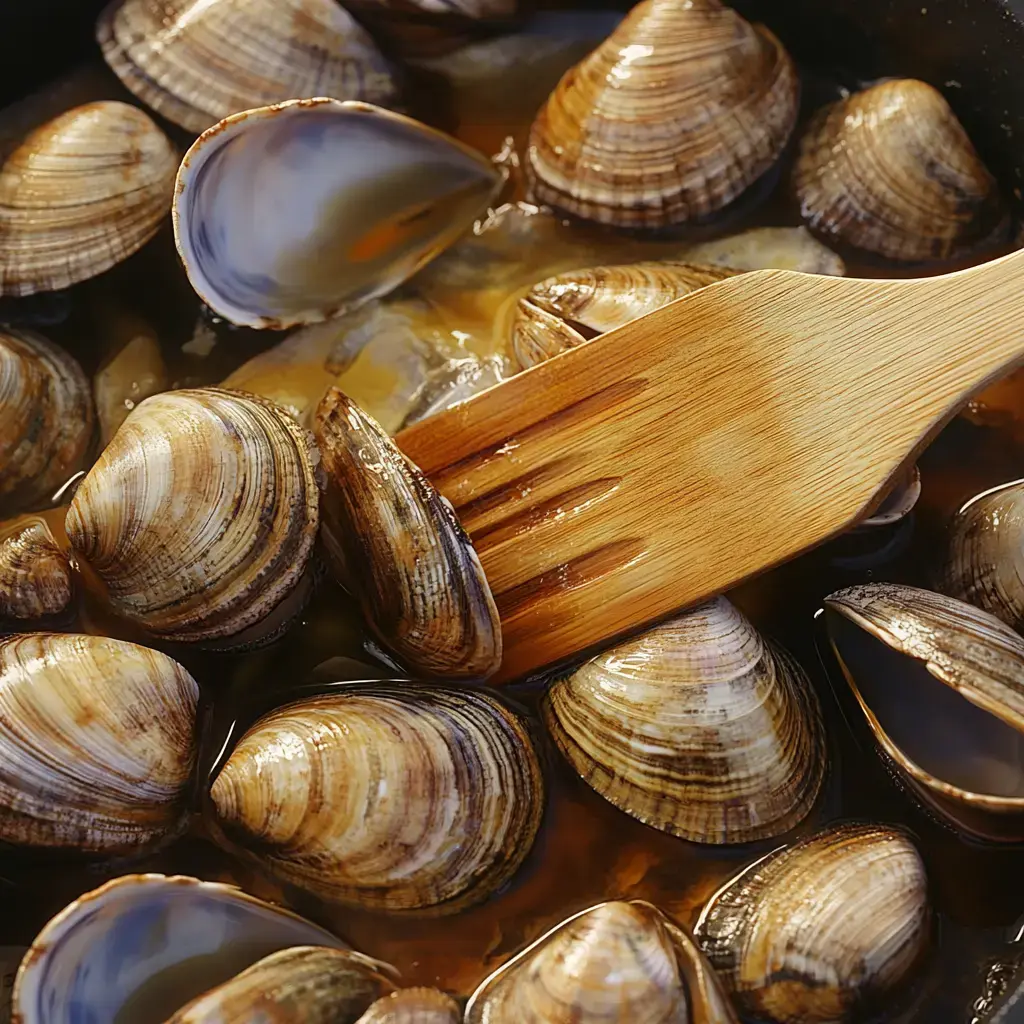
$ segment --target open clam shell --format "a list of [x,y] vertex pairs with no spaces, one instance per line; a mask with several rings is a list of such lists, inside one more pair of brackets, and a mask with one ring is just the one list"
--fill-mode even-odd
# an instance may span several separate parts
[[161,1024],[185,1003],[229,979],[271,953],[294,946],[348,947],[334,935],[284,909],[261,901],[232,886],[185,877],[149,874],[123,876],[81,896],[50,921],[37,936],[17,973],[13,1001],[14,1019],[29,1024],[65,1024],[69,1021],[130,1021],[134,1024]]
[[234,114],[204,133],[186,154],[179,171],[173,210],[176,242],[191,283],[206,304],[232,323],[259,328],[280,328],[327,319],[367,299],[390,291],[465,231],[495,195],[502,181],[495,167],[480,154],[419,122],[367,104],[321,98],[291,101]]
[[103,637],[38,633],[19,635],[0,642],[0,837],[11,844],[110,853],[132,850],[171,834],[182,821],[196,754],[195,723],[199,688],[186,670],[167,656],[140,646]]
[[714,895],[702,913],[693,934],[741,1010],[755,1019],[789,1024],[823,1024],[861,1018],[856,1014],[885,1004],[921,963],[930,945],[930,914],[924,865],[915,846],[904,832],[877,825],[847,825],[817,833],[754,863]]
[[399,93],[395,72],[369,35],[336,0],[114,0],[98,20],[97,37],[109,66],[135,95],[164,117],[194,132],[201,132],[233,113],[302,96],[326,96],[391,105]]
[[947,258],[983,242],[1008,227],[1008,217],[995,180],[979,158],[962,126],[941,94],[929,84],[911,79],[888,79],[819,111],[802,139],[792,178],[803,217],[813,229],[829,239],[899,260],[916,261]]
[[896,584],[876,583],[847,588],[826,597],[826,622],[832,647],[878,746],[910,790],[932,813],[972,836],[993,840],[1024,841],[1024,640],[996,618],[968,604],[928,591]]
[[243,393],[210,388],[169,392],[146,399],[129,416],[80,485],[67,513],[66,528],[71,545],[105,583],[110,607],[158,638],[217,647],[244,647],[272,638],[299,612],[312,584],[311,559],[319,521],[319,494],[312,437],[271,402]]
[[695,220],[726,207],[777,162],[797,120],[800,87],[796,68],[779,42],[765,28],[750,25],[737,13],[714,0],[643,0],[596,50],[564,76],[531,127],[526,164],[532,194],[540,202],[581,218],[621,227],[652,228]]
[[395,445],[379,425],[336,388],[330,388],[318,408],[315,431],[328,481],[324,507],[324,540],[329,559],[339,579],[359,597],[368,623],[383,643],[412,671],[433,676],[484,678],[500,667],[502,644],[497,610],[477,554],[451,507]]
[[543,716],[556,745],[581,777],[611,803],[645,823],[689,840],[706,843],[740,843],[778,835],[797,825],[811,810],[823,780],[826,757],[820,707],[806,675],[788,655],[764,641],[753,625],[723,597],[717,599],[596,656],[569,676],[553,683],[543,700]]
[[458,1006],[450,996],[436,989],[422,987],[399,990],[376,1001],[359,1019],[358,1024],[462,1024],[463,1016]]
[[539,827],[544,801],[544,784],[534,742],[524,723],[503,703],[486,691],[433,685],[386,683],[345,685],[330,694],[280,708],[261,719],[243,736],[212,784],[211,795],[216,818],[230,841],[255,852],[261,864],[277,877],[333,901],[384,909],[435,908],[439,911],[456,910],[487,896],[511,877],[529,851]]
[[134,253],[156,233],[169,211],[178,155],[170,141],[143,111],[121,102],[105,101],[74,108],[32,132],[5,160],[0,171],[0,295],[24,295],[60,289],[97,275]]
[[26,621],[37,620],[62,613],[71,601],[74,589],[72,570],[67,556],[58,544],[45,520],[38,516],[24,516],[12,523],[9,528],[0,528],[0,624],[5,619]]
[[653,906],[641,901],[603,903],[569,918],[504,965],[483,982],[470,999],[465,1016],[466,1024],[597,1024],[608,1021],[629,1021],[633,1024],[736,1024],[736,1017],[720,983],[688,933]]

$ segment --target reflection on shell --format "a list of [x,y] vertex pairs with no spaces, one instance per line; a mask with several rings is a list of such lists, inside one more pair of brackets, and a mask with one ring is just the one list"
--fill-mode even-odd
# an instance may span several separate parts
[[94,420],[92,403],[87,379],[75,359],[61,348],[34,333],[0,329],[0,515],[48,504],[52,496],[83,464],[93,438]]
[[794,184],[803,216],[812,228],[828,238],[891,258],[913,261],[947,258],[988,239],[1009,224],[996,181],[982,163],[960,123],[940,93],[928,84],[912,79],[887,80],[825,108],[815,117],[803,138],[794,171]]
[[471,998],[465,1015],[466,1024],[598,1024],[605,1021],[629,1021],[635,1024],[735,1024],[736,1018],[721,987],[688,933],[647,902],[634,901],[604,903],[567,919],[485,980]]
[[66,528],[72,546],[104,580],[112,608],[158,637],[217,646],[242,646],[270,638],[298,612],[310,585],[309,565],[320,517],[312,438],[272,403],[234,391],[198,389],[165,393],[147,399],[132,412],[81,484],[67,513]]
[[543,704],[544,718],[558,747],[581,777],[611,803],[647,824],[698,843],[738,843],[779,835],[798,824],[809,812],[821,786],[825,765],[825,744],[819,703],[806,675],[788,655],[765,642],[750,623],[724,598],[719,598],[601,654],[550,687]]
[[497,611],[476,552],[451,507],[395,445],[380,426],[335,388],[329,390],[318,408],[315,431],[328,481],[324,507],[324,543],[337,577],[359,597],[368,623],[380,639],[413,671],[434,676],[482,678],[495,672],[501,663],[501,634]]
[[354,952],[322,947],[292,947],[270,955],[178,1011],[166,1024],[222,1024],[263,1019],[274,1024],[353,1024],[361,1013],[380,996],[394,988],[394,972],[389,966]]
[[120,102],[96,102],[70,110],[31,133],[0,167],[0,295],[23,295],[60,289],[99,274],[134,253],[157,232],[169,209],[178,156],[169,140],[143,111]]
[[165,836],[179,824],[195,756],[194,730],[198,693],[196,683],[182,667],[165,655],[136,645],[98,636],[23,634],[0,643],[0,839],[14,844],[108,852],[130,850]]
[[98,21],[97,36],[107,63],[130,90],[159,114],[193,132],[202,132],[221,119],[236,112],[297,97],[324,96],[392,105],[397,95],[396,75],[366,31],[335,0],[113,0]]
[[378,1000],[359,1019],[358,1024],[462,1024],[462,1015],[456,1002],[444,993],[432,988],[412,988],[399,990]]
[[45,520],[34,515],[18,521],[0,544],[0,619],[30,620],[60,614],[70,603],[73,592],[72,569],[66,556],[57,543]]
[[694,930],[699,944],[744,1013],[781,1024],[811,1024],[859,1019],[858,1013],[883,1004],[920,964],[929,944],[930,920],[924,864],[912,842],[900,831],[876,825],[848,825],[818,833],[755,863],[712,897]]
[[281,879],[307,889],[325,899],[385,909],[434,908],[453,911],[487,896],[511,877],[533,844],[543,809],[544,785],[534,744],[522,721],[488,691],[410,684],[348,684],[334,693],[270,712],[245,734],[214,781],[211,792],[218,819],[230,840],[255,852],[261,864]]
[[565,75],[532,125],[526,162],[530,185],[537,200],[574,216],[623,227],[655,227],[694,220],[724,208],[776,163],[792,131],[798,111],[799,79],[794,65],[778,41],[765,28],[753,26],[715,0],[643,0],[600,47]]

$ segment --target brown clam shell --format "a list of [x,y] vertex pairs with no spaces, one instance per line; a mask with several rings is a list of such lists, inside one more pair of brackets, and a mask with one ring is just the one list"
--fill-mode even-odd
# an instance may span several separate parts
[[995,180],[980,159],[959,121],[941,94],[929,84],[911,79],[886,80],[823,109],[816,115],[802,139],[792,177],[802,216],[813,229],[828,239],[898,260],[917,261],[948,258],[990,239],[1008,227],[1007,214]]
[[37,516],[24,516],[0,532],[0,613],[0,619],[32,620],[59,614],[67,608],[74,591],[72,568],[66,555],[58,544],[45,520]]
[[564,76],[532,125],[526,161],[529,183],[535,200],[577,217],[626,228],[651,228],[689,222],[717,212],[735,199],[777,162],[793,130],[798,112],[800,87],[797,69],[777,39],[762,26],[754,26],[716,0],[642,0],[601,46]]
[[436,989],[422,987],[399,990],[376,1001],[359,1019],[357,1024],[462,1024],[462,1014],[454,1000],[446,994]]

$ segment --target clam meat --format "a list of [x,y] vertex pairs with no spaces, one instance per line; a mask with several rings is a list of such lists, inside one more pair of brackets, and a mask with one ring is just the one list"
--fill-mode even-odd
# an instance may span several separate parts
[[157,638],[216,647],[245,647],[268,640],[286,627],[307,599],[313,580],[312,555],[319,522],[319,490],[314,468],[317,458],[311,436],[271,402],[241,393],[217,389],[196,389],[163,393],[147,399],[132,411],[79,487],[67,513],[66,530],[73,549],[102,579],[110,608]]
[[176,243],[191,283],[206,304],[231,323],[259,328],[280,328],[327,319],[366,300],[392,290],[467,229],[495,196],[503,181],[497,169],[479,153],[421,123],[368,104],[322,98],[286,102],[233,115],[204,133],[186,154],[179,172],[173,209]]
[[377,424],[335,387],[330,389],[317,410],[315,432],[327,478],[324,506],[324,545],[335,574],[360,600],[367,622],[380,639],[411,671],[432,676],[483,678],[495,672],[501,664],[502,638],[496,607],[476,552],[451,507]]
[[883,825],[844,825],[809,836],[754,863],[716,893],[705,907],[694,931],[699,945],[742,1011],[755,1019],[790,1024],[816,1024],[863,1019],[858,1015],[890,1005],[895,992],[921,964],[930,946],[930,913],[924,862],[905,833]]
[[344,684],[328,694],[284,707],[264,716],[243,736],[213,782],[211,796],[216,820],[230,845],[253,850],[262,866],[278,878],[332,901],[390,910],[433,908],[440,912],[453,911],[486,897],[511,877],[529,852],[539,826],[544,804],[544,785],[534,741],[524,723],[498,698],[483,690],[396,683]]
[[642,0],[599,47],[564,76],[532,124],[525,163],[533,199],[572,216],[625,228],[653,228],[696,221],[729,205],[776,164],[795,126],[801,88],[796,68],[778,40],[762,26],[754,26],[716,0]]
[[933,815],[974,837],[995,840],[1024,840],[1024,640],[995,617],[968,604],[936,593],[898,584],[874,583],[845,588],[825,598],[826,623],[832,648],[885,761],[891,764],[912,795]]
[[1009,221],[997,182],[981,161],[962,126],[942,95],[929,84],[913,79],[887,79],[819,111],[801,140],[792,179],[803,219],[824,238],[898,260],[919,261],[949,258],[1007,233]]
[[161,115],[196,134],[234,113],[298,97],[329,96],[342,100],[360,100],[390,106],[397,101],[399,88],[395,71],[363,27],[336,0],[113,0],[98,20],[97,37],[107,62],[128,89]]
[[720,983],[688,933],[647,902],[606,902],[567,919],[487,978],[473,994],[466,1009],[465,1024],[599,1024],[616,1021],[638,1024],[736,1024],[737,1018]]
[[462,1024],[463,1018],[459,1007],[451,997],[437,989],[427,988],[412,988],[399,990],[381,998],[371,1005],[356,1024]]
[[45,519],[39,516],[32,515],[21,517],[0,529],[0,624],[5,620],[31,621],[57,615],[65,611],[71,601],[74,590],[73,571],[66,554],[58,543]]
[[820,242],[804,227],[791,228],[763,227],[689,245],[676,257],[696,264],[721,266],[738,270],[780,269],[831,276],[845,276],[846,270],[845,263],[839,256]]
[[543,701],[544,720],[559,750],[587,784],[620,809],[651,826],[692,841],[707,843],[740,843],[780,835],[795,826],[809,814],[821,787],[825,765],[825,742],[819,702],[806,676],[791,656],[764,640],[750,622],[724,598],[719,598],[606,651],[551,685]]
[[94,636],[33,633],[0,640],[0,840],[22,846],[77,849],[87,852],[112,853],[132,850],[173,834],[183,819],[196,753],[195,726],[199,687],[184,668],[163,654],[130,643]]

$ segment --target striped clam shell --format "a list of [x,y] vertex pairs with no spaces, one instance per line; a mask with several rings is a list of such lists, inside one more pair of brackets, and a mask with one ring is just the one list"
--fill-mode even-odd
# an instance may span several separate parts
[[74,587],[71,565],[65,553],[58,544],[45,520],[38,516],[23,516],[0,531],[0,618],[29,621],[59,614],[71,603]]

